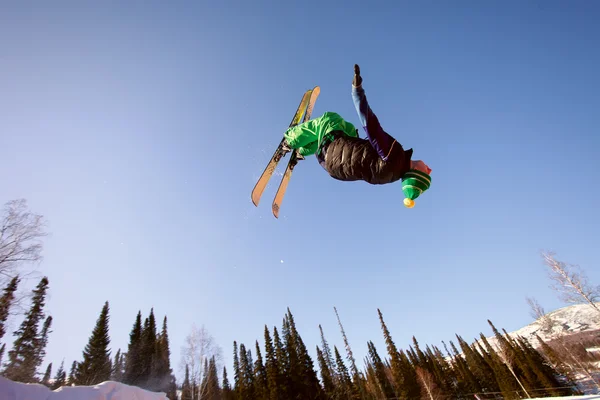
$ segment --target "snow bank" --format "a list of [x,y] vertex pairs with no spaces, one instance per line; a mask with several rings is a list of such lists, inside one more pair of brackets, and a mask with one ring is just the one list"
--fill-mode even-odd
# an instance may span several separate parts
[[98,384],[94,386],[68,386],[62,387],[53,391],[41,384],[26,384],[12,381],[0,376],[0,399],[3,400],[168,400],[165,393],[158,393],[152,392],[136,387],[117,382],[109,381]]

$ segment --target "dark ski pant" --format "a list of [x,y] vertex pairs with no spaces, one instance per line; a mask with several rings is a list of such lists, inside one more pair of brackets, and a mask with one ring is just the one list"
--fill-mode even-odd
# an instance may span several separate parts
[[384,130],[381,126],[377,117],[373,112],[368,103],[365,92],[362,86],[356,87],[353,84],[352,89],[352,98],[362,126],[371,145],[385,162],[387,160],[393,146],[395,139],[386,132]]

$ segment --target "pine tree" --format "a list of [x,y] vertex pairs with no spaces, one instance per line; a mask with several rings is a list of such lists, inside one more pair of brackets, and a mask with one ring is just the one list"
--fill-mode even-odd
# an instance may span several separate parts
[[[499,392],[500,388],[494,374],[494,370],[483,356],[484,352],[480,353],[475,350],[467,344],[465,340],[460,336],[456,335],[459,345],[463,351],[466,368],[460,370],[464,372],[464,378],[469,384],[473,391],[477,393],[495,392]],[[462,369],[463,359],[459,354],[453,343],[450,342],[453,349],[456,355],[455,360]]]
[[78,365],[78,363],[77,361],[73,361],[70,371],[68,379],[68,385],[73,386],[76,384],[76,373]]
[[64,369],[64,360],[63,360],[60,365],[55,376],[54,381],[52,384],[50,388],[51,390],[55,390],[66,385],[66,372]]
[[44,277],[39,283],[33,291],[32,305],[25,317],[19,329],[15,332],[16,338],[13,344],[13,348],[8,353],[9,361],[3,374],[8,379],[19,382],[26,383],[34,383],[37,369],[40,364],[39,353],[40,355],[40,342],[41,338],[38,330],[38,326],[40,322],[45,316],[43,309],[45,305],[45,298],[49,283],[48,278]]
[[347,359],[350,363],[350,370],[352,377],[354,387],[353,390],[355,398],[363,397],[365,396],[364,389],[362,382],[362,378],[360,373],[358,370],[350,345],[343,327],[338,313],[335,306],[334,309],[338,322],[347,353]]
[[205,378],[202,384],[202,399],[211,400],[221,400],[221,390],[219,386],[218,377],[218,373],[214,356],[212,356],[205,370]]
[[130,385],[137,386],[141,383],[141,377],[140,373],[142,370],[141,348],[142,332],[141,313],[139,310],[132,329],[130,333],[130,338],[125,365],[125,373],[123,377],[123,383]]
[[234,354],[233,357],[234,380],[234,391],[239,398],[241,392],[241,388],[243,384],[242,379],[242,374],[240,370],[240,362],[238,354],[238,348],[237,343],[235,340],[233,343]]
[[553,368],[550,364],[546,363],[544,357],[538,351],[534,349],[528,341],[521,337],[518,340],[529,365],[536,375],[537,376],[542,387],[549,389],[563,387],[563,388],[555,391],[551,390],[546,391],[547,396],[566,396],[579,394],[575,388],[575,384],[566,376],[563,377],[563,383],[559,380],[560,372]]
[[155,359],[156,351],[157,333],[156,322],[153,310],[152,308],[149,315],[146,319],[144,324],[144,328],[142,332],[140,358],[141,356],[140,365],[141,368],[140,373],[140,387],[152,390],[152,371]]
[[50,381],[52,370],[52,363],[49,363],[46,370],[40,383],[43,385],[47,386],[45,387],[50,387]]
[[277,327],[273,327],[273,340],[277,362],[278,370],[278,381],[279,387],[278,391],[281,398],[287,399],[291,398],[293,392],[288,379],[290,373],[289,368],[289,359],[287,351],[282,341],[278,332]]
[[5,324],[8,318],[10,309],[14,300],[15,296],[15,292],[17,288],[20,281],[19,277],[14,277],[7,286],[4,290],[2,297],[0,297],[0,339],[2,339],[6,333],[5,328]]
[[286,362],[286,371],[284,375],[289,395],[292,394],[293,398],[300,397],[303,395],[300,381],[301,379],[301,368],[294,337],[291,332],[288,318],[286,316],[283,321],[282,326],[282,337],[283,343],[287,357]]
[[354,394],[352,383],[349,372],[336,346],[334,346],[334,356],[336,361],[338,374],[339,374],[339,385],[337,389],[339,398],[344,399],[348,399],[353,398]]
[[322,326],[319,325],[320,334],[322,347],[323,357],[325,362],[329,369],[334,386],[337,385],[338,380],[338,376],[337,371],[335,367],[335,363],[328,343],[325,337]]
[[42,364],[46,354],[46,348],[48,341],[48,337],[51,332],[50,329],[53,321],[52,316],[48,316],[45,320],[40,334],[37,342],[36,357],[37,360],[36,363],[38,366]]
[[117,382],[122,382],[124,374],[124,357],[120,349],[118,349],[114,359],[113,366],[111,374],[111,380]]
[[381,390],[386,399],[394,397],[394,389],[387,376],[384,365],[379,355],[373,342],[369,340],[368,345],[368,354],[369,352],[370,363],[373,367],[376,379]]
[[109,345],[110,345],[109,328],[109,304],[107,300],[104,305],[94,328],[91,336],[83,352],[83,360],[78,366],[76,374],[76,382],[80,385],[93,385],[110,380],[112,369]]
[[507,366],[501,359],[499,355],[490,344],[484,334],[480,333],[482,345],[478,343],[480,348],[479,350],[488,364],[492,369],[502,395],[507,399],[517,399],[521,397],[518,394],[520,390],[519,384],[511,373]]
[[166,392],[166,395],[169,400],[178,400],[177,388],[177,384],[176,377],[172,374],[171,373],[169,382],[170,382]]
[[279,367],[274,346],[267,326],[265,325],[264,331],[265,341],[265,351],[266,363],[265,367],[269,394],[268,398],[271,400],[278,400],[282,398],[280,391],[280,380],[281,382]]
[[297,329],[295,323],[293,316],[289,308],[288,307],[287,317],[290,333],[293,338],[293,342],[296,348],[296,354],[298,358],[299,370],[298,383],[300,390],[303,395],[303,398],[317,399],[322,397],[322,391],[312,359],[308,353],[307,349]]
[[2,346],[0,348],[0,366],[2,363],[6,347],[6,344],[2,344]]
[[364,361],[365,363],[365,383],[364,383],[366,394],[361,400],[377,400],[386,398],[382,391],[377,379],[375,370],[373,366],[369,361],[368,357],[365,357]]
[[539,382],[537,382],[537,378],[527,366],[521,351],[510,338],[503,336],[496,328],[490,320],[487,321],[491,327],[500,347],[498,354],[501,361],[503,362],[519,385],[519,389],[525,392],[526,396],[530,397],[529,391],[539,386]]
[[193,400],[192,397],[192,388],[190,380],[189,371],[189,366],[186,364],[184,381],[182,385],[181,400]]
[[154,357],[152,376],[152,381],[156,383],[152,386],[155,391],[167,392],[171,381],[172,371],[170,364],[170,356],[169,341],[167,327],[167,317],[164,316],[162,330],[156,342],[156,349]]
[[254,365],[254,373],[256,396],[257,399],[261,399],[268,400],[269,396],[269,389],[268,385],[266,369],[263,363],[262,355],[260,349],[258,341],[256,341],[255,344],[257,358]]
[[222,394],[222,400],[234,400],[235,398],[234,393],[232,389],[229,381],[228,378],[226,367],[223,367],[223,373]]
[[239,396],[240,400],[250,400],[255,398],[254,392],[253,377],[253,371],[251,357],[251,353],[246,350],[245,346],[242,342],[239,347],[239,363],[240,375]]
[[404,398],[418,398],[420,395],[420,388],[417,381],[416,372],[410,363],[404,352],[399,352],[397,349],[385,324],[381,311],[378,309],[379,318],[381,323],[383,334],[391,361],[391,369],[394,381],[394,386],[397,397]]
[[326,397],[332,399],[335,395],[335,386],[332,375],[331,370],[325,359],[324,355],[319,346],[316,346],[317,355],[317,359],[319,366],[321,375],[321,379]]

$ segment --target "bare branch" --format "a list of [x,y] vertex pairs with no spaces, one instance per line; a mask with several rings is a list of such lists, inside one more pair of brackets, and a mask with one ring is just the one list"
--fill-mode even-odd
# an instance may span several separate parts
[[530,315],[539,323],[543,331],[549,332],[552,328],[554,326],[554,322],[551,317],[547,315],[543,307],[539,303],[536,299],[528,297],[525,298],[530,307]]
[[569,265],[563,262],[556,260],[553,253],[547,252],[542,254],[545,264],[549,269],[549,277],[554,283],[551,287],[558,293],[560,298],[566,303],[575,304],[587,303],[594,309],[600,313],[600,308],[595,303],[600,300],[600,286],[595,287],[591,286],[584,273],[579,266],[573,265]]
[[44,220],[42,216],[28,211],[26,200],[22,199],[9,201],[5,205],[4,214],[0,222],[0,276],[3,284],[5,280],[10,279],[18,273],[22,276],[25,275],[22,270],[26,264],[33,264],[42,260],[41,254],[43,247],[41,239],[47,235],[44,229]]
[[[205,365],[207,365],[207,361],[213,357],[219,370],[222,366],[222,350],[213,337],[206,329],[203,325],[199,329],[193,324],[191,331],[186,337],[185,344],[182,348],[182,354],[180,364],[180,369],[185,370],[187,364],[189,371],[189,378],[193,392],[197,388],[201,388],[202,377],[205,373]],[[201,398],[201,391],[197,393],[193,393],[191,398]]]
[[436,400],[444,398],[444,397],[437,386],[433,377],[431,373],[418,365],[416,368],[416,373],[421,389],[421,399],[426,400]]

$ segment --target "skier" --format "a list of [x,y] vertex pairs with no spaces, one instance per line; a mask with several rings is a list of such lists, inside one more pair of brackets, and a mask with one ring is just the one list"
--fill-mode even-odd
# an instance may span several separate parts
[[352,95],[354,104],[367,139],[360,138],[357,130],[353,124],[345,120],[336,112],[326,112],[321,116],[290,128],[284,134],[284,148],[287,152],[296,149],[301,158],[315,154],[319,163],[333,178],[343,181],[353,181],[362,180],[370,184],[389,184],[402,179],[402,189],[405,195],[404,205],[409,208],[414,207],[414,200],[431,186],[431,168],[421,160],[412,160],[413,149],[404,150],[401,144],[381,127],[378,119],[369,106],[362,83],[359,65],[355,64],[352,86]]

